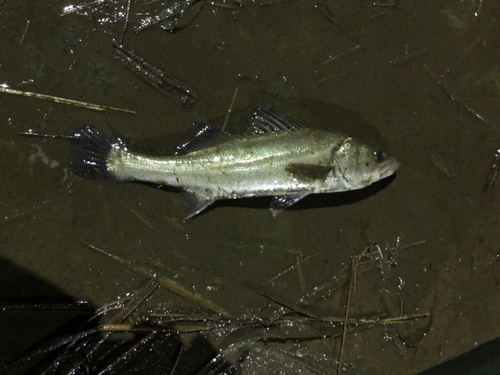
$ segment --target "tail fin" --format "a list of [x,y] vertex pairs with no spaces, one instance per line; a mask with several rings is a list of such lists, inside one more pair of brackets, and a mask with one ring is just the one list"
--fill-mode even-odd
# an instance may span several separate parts
[[72,137],[71,141],[72,151],[72,166],[75,173],[81,176],[93,179],[116,179],[116,176],[108,169],[107,162],[110,152],[118,147],[125,147],[122,141],[116,136],[103,133],[91,126],[86,125]]

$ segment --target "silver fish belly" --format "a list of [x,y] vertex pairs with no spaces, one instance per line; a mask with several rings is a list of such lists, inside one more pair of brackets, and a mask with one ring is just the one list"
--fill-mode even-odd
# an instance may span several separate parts
[[338,192],[359,189],[394,173],[400,164],[395,158],[345,135],[306,128],[279,112],[259,107],[255,110],[253,134],[245,136],[233,136],[204,124],[199,129],[193,140],[180,147],[177,154],[172,156],[153,156],[132,152],[118,139],[106,139],[97,129],[86,127],[75,135],[75,151],[74,165],[77,172],[94,177],[108,177],[124,181],[140,180],[180,187],[190,194],[186,200],[185,219],[191,218],[217,200],[261,196],[274,196],[271,207],[275,212],[284,209],[309,194]]

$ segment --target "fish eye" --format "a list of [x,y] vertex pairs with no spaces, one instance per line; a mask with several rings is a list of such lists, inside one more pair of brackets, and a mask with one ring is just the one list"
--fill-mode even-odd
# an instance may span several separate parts
[[380,150],[376,150],[374,153],[375,160],[379,163],[380,163],[386,160],[386,156],[384,152]]

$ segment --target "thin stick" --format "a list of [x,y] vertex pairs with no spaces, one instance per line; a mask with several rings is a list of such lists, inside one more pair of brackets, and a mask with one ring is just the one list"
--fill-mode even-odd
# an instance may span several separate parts
[[106,251],[88,243],[78,236],[77,236],[84,245],[102,254],[107,256],[121,264],[126,266],[135,272],[149,278],[156,278],[160,284],[162,286],[174,293],[184,298],[189,301],[202,306],[223,316],[230,316],[230,314],[222,307],[212,301],[207,299],[197,292],[192,292],[186,289],[179,283],[162,275],[158,275],[151,270],[145,267],[134,265],[133,263],[122,258],[107,252]]
[[152,229],[154,229],[155,228],[140,215],[134,210],[129,206],[127,204],[127,206],[132,213],[133,213],[143,222],[149,227]]
[[351,277],[348,284],[346,303],[342,335],[339,355],[338,359],[337,374],[340,374],[343,361],[343,356],[344,348],[346,340],[346,335],[348,327],[349,315],[349,309],[352,292],[356,286],[356,279],[357,267],[360,260],[369,251],[370,247],[369,245],[361,254],[354,256],[352,260],[351,273]]
[[[293,265],[280,272],[275,276],[269,279],[267,282],[270,283],[294,269],[296,266],[297,268],[297,264],[293,264]],[[307,261],[311,259],[321,253],[321,251],[311,255],[300,261],[300,264],[302,264]]]
[[327,80],[335,76],[337,74],[335,73],[333,74],[332,74],[326,77],[322,78],[317,81],[319,83]]
[[225,131],[226,126],[234,105],[235,101],[239,88],[240,87],[237,87],[232,98],[232,100],[229,108],[226,115],[225,120],[222,127],[222,131]]
[[22,45],[23,42],[29,26],[30,22],[31,21],[27,20],[26,25],[23,32],[21,39],[19,44]]
[[485,0],[479,0],[479,5],[475,12],[474,11],[474,16],[477,17],[481,14],[482,11],[484,6]]
[[403,11],[403,9],[399,6],[396,4],[389,1],[385,2],[387,3],[376,3],[372,4],[375,6],[384,7],[390,7],[395,8],[401,11]]
[[296,259],[296,263],[299,276],[300,283],[302,292],[305,292],[305,284],[301,267],[299,256],[297,254]]
[[347,325],[376,324],[396,324],[405,322],[409,320],[425,318],[429,317],[430,313],[403,315],[398,317],[380,318],[349,318],[334,316],[329,316],[317,315],[316,313],[306,306],[294,305],[294,306],[282,300],[280,297],[272,296],[268,293],[257,290],[259,294],[275,303],[288,309],[298,314],[306,317],[315,321],[334,323],[342,323]]
[[29,130],[22,132],[18,132],[19,135],[28,136],[38,137],[53,138],[62,138],[73,139],[78,138],[74,135],[65,135],[57,134],[43,133],[35,132],[30,129]]
[[123,44],[124,35],[127,30],[128,26],[129,16],[131,8],[131,0],[128,0],[127,5],[125,21],[124,27],[120,40],[120,44]]
[[181,344],[180,343],[180,348],[176,357],[176,359],[174,363],[170,372],[169,371],[169,375],[174,375],[176,371],[177,366],[180,358],[183,352],[184,348],[185,347]]
[[322,65],[325,65],[343,56],[353,52],[358,49],[362,46],[358,44],[350,49],[339,54],[329,59],[322,63]]
[[0,92],[16,95],[31,97],[44,100],[52,101],[57,103],[71,105],[85,108],[103,112],[107,112],[109,110],[113,110],[134,114],[137,112],[131,110],[101,105],[84,102],[65,98],[57,97],[49,95],[23,91],[16,90],[3,87],[0,87]]
[[425,240],[422,240],[409,244],[401,246],[399,249],[400,250],[408,249],[409,248],[424,245],[428,242]]
[[390,61],[390,64],[397,65],[402,64],[411,60],[412,60],[417,57],[426,55],[428,53],[427,51],[427,47],[426,47],[422,49],[403,56]]
[[427,64],[422,64],[425,68],[431,75],[451,100],[457,103],[468,111],[468,112],[472,114],[488,125],[491,126],[491,124],[481,115],[476,111],[470,107],[457,100],[455,97],[426,65]]
[[414,3],[410,3],[411,8],[413,17],[414,17],[417,23],[421,23],[419,21],[419,19],[414,9],[413,4]]
[[465,50],[464,55],[467,55],[478,42],[483,38],[484,34],[486,34],[487,30],[495,23],[496,19],[494,18],[485,28],[478,36],[470,46]]
[[383,11],[378,13],[377,13],[370,16],[367,18],[372,19],[377,18],[377,17],[393,13],[390,11]]

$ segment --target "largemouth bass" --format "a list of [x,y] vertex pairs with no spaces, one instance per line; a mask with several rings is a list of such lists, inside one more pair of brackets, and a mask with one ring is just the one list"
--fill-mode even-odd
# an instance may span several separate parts
[[310,194],[339,192],[363,188],[394,173],[400,165],[397,159],[380,150],[360,142],[347,135],[306,128],[294,120],[272,109],[257,107],[254,113],[251,132],[247,135],[232,135],[205,124],[200,124],[194,138],[179,147],[173,156],[154,156],[130,151],[121,139],[109,136],[88,125],[72,136],[73,150],[73,167],[78,174],[93,178],[109,178],[121,181],[145,181],[182,188],[185,192],[185,220],[196,215],[217,200],[249,197],[272,196],[271,208],[273,214],[290,206]]

